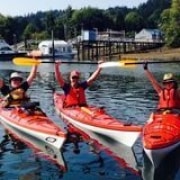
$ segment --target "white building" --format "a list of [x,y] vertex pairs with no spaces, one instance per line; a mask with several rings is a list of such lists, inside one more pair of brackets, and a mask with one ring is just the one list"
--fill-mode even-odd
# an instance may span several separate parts
[[140,32],[135,35],[135,41],[138,42],[161,42],[163,41],[162,36],[162,32],[158,29],[142,29]]
[[50,55],[50,57],[53,53],[53,49],[54,47],[54,52],[55,56],[69,57],[73,57],[76,53],[73,49],[72,44],[66,42],[62,40],[54,40],[54,46],[53,48],[53,44],[52,40],[45,40],[41,42],[40,42],[38,46],[39,50],[41,51],[43,55]]

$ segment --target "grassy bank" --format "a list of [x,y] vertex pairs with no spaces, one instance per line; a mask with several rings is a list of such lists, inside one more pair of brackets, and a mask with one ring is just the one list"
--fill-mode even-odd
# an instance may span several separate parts
[[153,50],[149,50],[148,52],[140,53],[127,54],[123,54],[121,55],[121,59],[126,58],[128,59],[129,58],[146,59],[146,60],[149,59],[156,59],[173,60],[180,60],[180,48],[176,48],[172,49],[164,47],[162,48],[161,48]]

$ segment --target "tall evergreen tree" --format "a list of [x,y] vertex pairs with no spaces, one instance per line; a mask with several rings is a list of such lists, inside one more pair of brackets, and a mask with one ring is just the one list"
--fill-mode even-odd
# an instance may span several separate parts
[[161,28],[162,28],[165,34],[165,38],[166,42],[167,45],[173,47],[180,47],[180,0],[172,0],[172,4],[170,9],[168,10],[164,10],[161,16],[162,20]]

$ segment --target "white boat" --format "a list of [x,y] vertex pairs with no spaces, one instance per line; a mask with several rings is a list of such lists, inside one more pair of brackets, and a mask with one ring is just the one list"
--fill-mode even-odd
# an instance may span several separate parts
[[5,40],[1,39],[0,40],[0,55],[3,54],[14,54],[15,52],[11,47],[8,43],[7,45],[7,42]]
[[24,56],[28,53],[24,52],[21,52],[17,51],[10,46],[4,39],[0,39],[0,60],[7,61],[11,60],[15,57],[20,56]]
[[67,41],[61,40],[54,40],[54,44],[52,40],[45,40],[39,43],[38,48],[42,53],[42,55],[48,58],[49,57],[53,57],[53,50],[54,52],[54,56],[58,58],[62,58],[73,59],[74,57],[77,53],[73,48],[72,44],[65,42]]

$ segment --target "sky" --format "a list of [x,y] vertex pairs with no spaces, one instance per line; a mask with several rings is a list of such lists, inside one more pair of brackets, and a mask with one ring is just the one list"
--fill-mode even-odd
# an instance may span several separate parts
[[69,5],[74,9],[78,9],[89,6],[94,7],[96,7],[100,9],[106,9],[110,7],[121,6],[119,7],[125,6],[130,8],[134,7],[138,7],[141,3],[146,2],[148,1],[146,0],[28,0],[30,1],[22,0],[0,0],[2,1],[0,5],[0,13],[5,16],[15,16],[22,15],[22,16],[26,15],[30,13],[35,13],[38,11],[58,10],[65,10],[68,6]]

